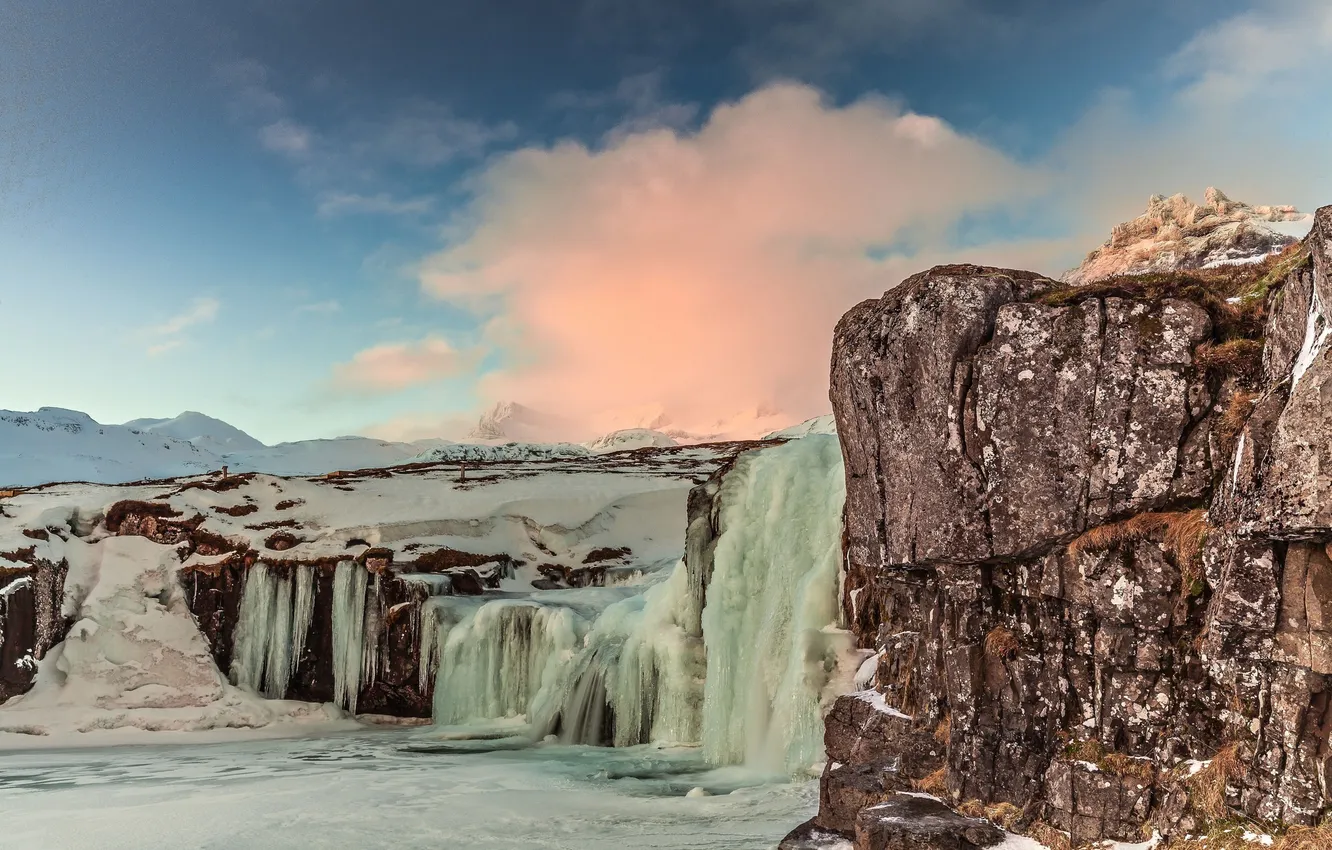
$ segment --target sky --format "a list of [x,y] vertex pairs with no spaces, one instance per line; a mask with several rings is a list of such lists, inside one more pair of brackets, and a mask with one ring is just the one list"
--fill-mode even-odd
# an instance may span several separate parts
[[603,431],[666,416],[683,427],[775,410],[795,421],[825,412],[831,330],[847,308],[936,263],[966,261],[1062,273],[1156,193],[1200,195],[1210,184],[1251,203],[1289,203],[1308,210],[1332,202],[1332,119],[1322,90],[1332,75],[1332,5],[1322,0],[884,0],[257,0],[0,0],[0,408],[69,407],[110,423],[200,410],[271,442],[357,433],[399,440],[458,435],[490,403],[511,399]]

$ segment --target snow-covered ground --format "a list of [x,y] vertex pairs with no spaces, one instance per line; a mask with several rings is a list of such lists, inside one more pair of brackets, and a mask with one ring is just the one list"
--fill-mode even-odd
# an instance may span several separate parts
[[694,431],[675,429],[669,432],[637,427],[618,430],[595,437],[573,427],[553,427],[553,418],[511,402],[488,411],[464,444],[440,438],[398,442],[355,436],[297,441],[267,446],[230,424],[192,411],[171,419],[139,419],[120,425],[99,423],[83,412],[47,407],[34,412],[0,411],[0,489],[73,481],[113,484],[195,475],[228,467],[231,472],[257,472],[285,476],[319,475],[338,470],[354,470],[430,461],[514,461],[572,457],[656,447],[756,439],[775,423],[788,422],[775,413],[716,422]]
[[0,787],[0,848],[97,847],[101,850],[178,850],[185,847],[248,850],[485,848],[489,850],[623,850],[769,850],[795,824],[813,815],[817,793],[814,783],[764,782],[765,777],[737,769],[707,770],[693,754],[639,748],[616,750],[580,747],[546,747],[469,753],[478,743],[451,743],[424,729],[362,732],[314,739],[4,754],[5,782]]

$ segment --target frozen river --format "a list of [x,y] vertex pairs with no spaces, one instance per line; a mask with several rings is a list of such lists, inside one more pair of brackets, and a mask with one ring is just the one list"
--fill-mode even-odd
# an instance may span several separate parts
[[0,847],[51,850],[95,847],[101,850],[181,850],[188,847],[224,850],[329,850],[509,848],[598,849],[665,848],[771,849],[787,831],[811,816],[816,806],[816,784],[773,781],[736,769],[706,770],[693,752],[549,746],[504,749],[505,742],[454,742],[441,740],[433,729],[358,732],[312,739],[0,753]]

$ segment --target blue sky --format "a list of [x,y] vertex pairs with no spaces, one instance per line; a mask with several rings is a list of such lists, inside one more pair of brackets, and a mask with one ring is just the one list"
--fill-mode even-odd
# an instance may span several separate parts
[[[573,410],[681,406],[699,385],[697,417],[730,399],[816,413],[832,320],[855,301],[886,289],[920,263],[966,254],[1058,272],[1157,191],[1198,194],[1211,182],[1248,201],[1312,206],[1332,200],[1332,186],[1311,160],[1327,147],[1329,124],[1315,82],[1328,78],[1332,15],[1318,0],[1131,0],[984,2],[977,0],[794,0],[355,2],[332,0],[124,2],[0,0],[0,333],[9,355],[0,379],[0,408],[74,407],[108,423],[201,409],[270,442],[347,433],[426,436],[502,396]],[[812,265],[808,279],[767,266],[790,240],[856,260]],[[696,232],[680,222],[705,219],[730,197],[757,203]],[[933,151],[922,166],[893,166],[916,154],[892,147],[905,133]],[[762,291],[778,292],[802,317],[747,306]],[[770,335],[800,341],[795,361],[762,350]],[[700,314],[715,293],[736,333]],[[787,179],[785,163],[811,169],[806,183]],[[604,348],[585,343],[613,323]]]

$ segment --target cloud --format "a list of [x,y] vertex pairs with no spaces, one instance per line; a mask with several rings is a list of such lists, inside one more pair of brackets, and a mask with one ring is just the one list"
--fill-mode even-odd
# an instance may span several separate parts
[[373,158],[383,158],[413,166],[431,168],[450,162],[458,158],[479,156],[494,144],[510,140],[516,136],[517,128],[511,121],[493,125],[457,116],[448,106],[423,98],[414,98],[398,104],[381,120],[362,127],[357,131],[360,138],[355,144],[360,152]]
[[165,322],[147,329],[149,333],[161,336],[168,336],[178,334],[190,327],[203,323],[211,322],[216,316],[221,306],[219,301],[213,298],[205,297],[195,299],[187,310],[170,318]]
[[[943,252],[949,225],[963,215],[1026,199],[1043,186],[1043,177],[933,118],[908,112],[887,99],[871,97],[843,107],[829,105],[812,87],[778,83],[716,108],[696,133],[659,129],[613,136],[600,150],[569,143],[520,151],[496,160],[478,179],[476,197],[467,214],[472,230],[422,265],[421,282],[430,294],[479,309],[500,303],[492,336],[506,353],[510,366],[484,386],[491,398],[515,398],[549,412],[578,416],[661,403],[679,417],[708,417],[769,404],[802,416],[826,410],[826,376],[832,326],[854,301],[883,292],[929,252]],[[914,234],[908,258],[870,259],[873,249],[893,246],[908,229]]]
[[333,384],[337,388],[376,394],[386,394],[456,376],[468,369],[476,362],[472,352],[459,351],[442,338],[428,338],[420,341],[381,344],[360,351],[348,362],[334,366]]
[[149,345],[147,352],[149,356],[157,356],[181,346],[185,340],[180,335],[187,330],[195,326],[213,321],[220,309],[220,302],[215,298],[203,297],[194,300],[188,309],[171,317],[161,324],[145,328],[141,331],[145,336],[156,337],[159,341]]
[[296,308],[296,312],[301,313],[326,314],[333,314],[341,311],[342,306],[338,300],[328,300],[320,302],[304,304]]
[[659,70],[628,76],[622,79],[613,89],[600,91],[561,91],[550,97],[548,104],[552,109],[577,113],[579,118],[585,119],[589,113],[614,113],[616,133],[622,135],[658,128],[682,129],[694,120],[698,112],[698,104],[671,101],[663,93],[663,71]]
[[387,193],[368,195],[346,192],[328,192],[321,196],[317,208],[318,214],[325,217],[331,217],[350,214],[375,214],[401,216],[421,215],[432,211],[436,199],[427,196],[403,199],[396,199]]
[[303,155],[311,150],[313,134],[311,130],[289,119],[281,119],[263,127],[258,131],[260,140],[264,147],[273,152],[291,155]]
[[149,346],[146,353],[151,357],[155,357],[177,348],[183,344],[183,340],[178,339],[174,339],[162,343]]

